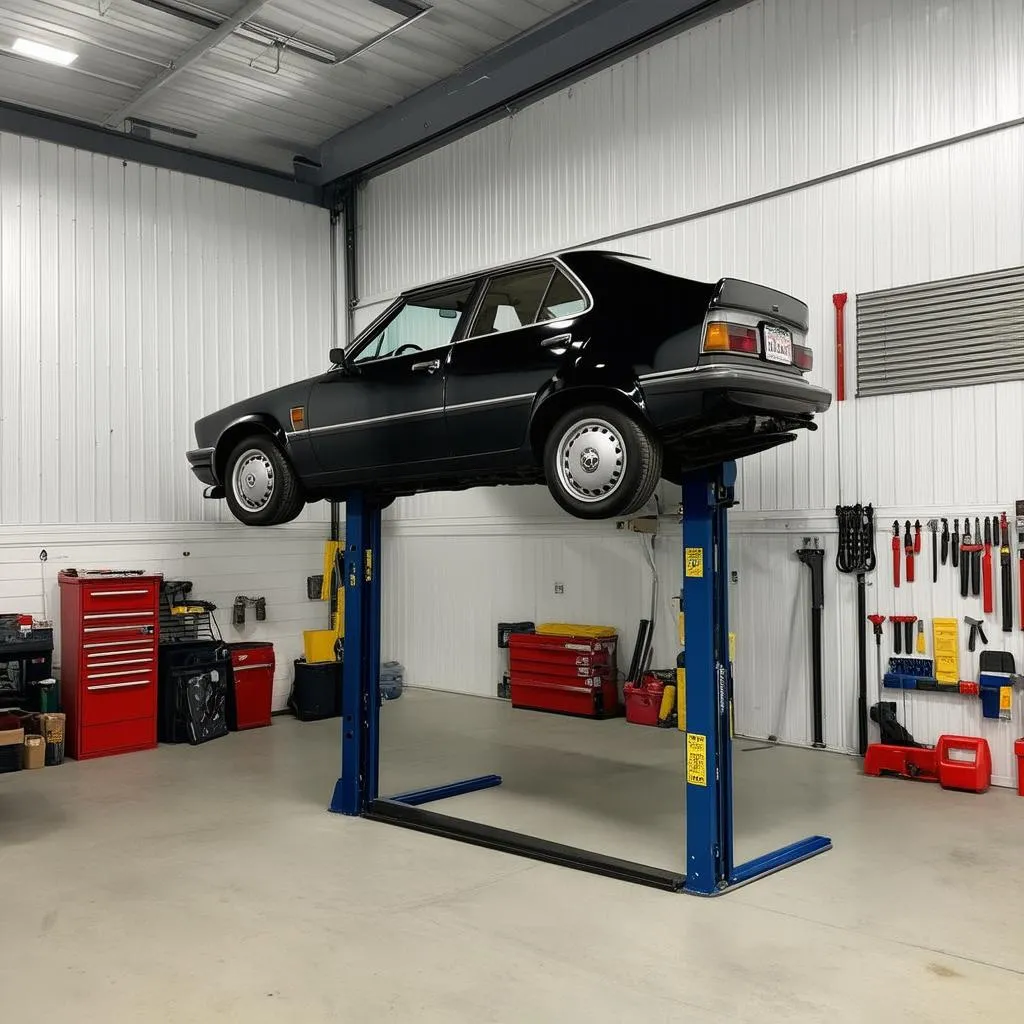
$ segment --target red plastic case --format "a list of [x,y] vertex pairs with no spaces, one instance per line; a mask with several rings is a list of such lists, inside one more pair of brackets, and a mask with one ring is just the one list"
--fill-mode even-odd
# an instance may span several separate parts
[[273,683],[275,672],[275,656],[273,644],[268,642],[240,642],[229,645],[232,664],[232,684],[229,702],[229,728],[236,731],[267,726],[271,725],[272,709]]

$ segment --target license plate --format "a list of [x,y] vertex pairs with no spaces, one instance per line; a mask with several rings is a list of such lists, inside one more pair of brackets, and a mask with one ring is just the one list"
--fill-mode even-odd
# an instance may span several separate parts
[[769,361],[780,363],[791,364],[793,360],[792,338],[789,331],[781,328],[765,325],[763,329],[765,358]]

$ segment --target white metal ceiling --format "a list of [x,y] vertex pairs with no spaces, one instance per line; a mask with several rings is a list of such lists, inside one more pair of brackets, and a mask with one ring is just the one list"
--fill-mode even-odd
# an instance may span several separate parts
[[[290,171],[294,154],[309,151],[336,133],[446,77],[510,39],[574,5],[579,0],[432,0],[430,12],[357,56],[334,67],[322,61],[344,57],[401,23],[403,17],[368,0],[269,0],[251,18],[251,23],[324,52],[319,60],[290,45],[282,50],[250,33],[232,35],[178,73],[131,112],[135,117],[197,134],[195,141],[155,132],[154,138],[221,156]],[[211,29],[133,0],[0,0],[0,100],[104,125],[155,77],[176,62]],[[73,66],[62,68],[17,57],[8,50],[18,36],[78,53]],[[170,5],[205,9],[207,21],[220,21],[241,9],[242,0],[165,0]]]

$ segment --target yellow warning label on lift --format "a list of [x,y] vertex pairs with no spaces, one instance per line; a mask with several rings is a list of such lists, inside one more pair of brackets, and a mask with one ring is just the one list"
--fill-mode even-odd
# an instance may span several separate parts
[[687,783],[692,785],[707,786],[707,771],[706,736],[701,734],[688,733],[686,742],[687,752]]
[[704,572],[703,549],[699,547],[693,548],[686,547],[685,552],[685,576],[688,578],[703,578]]

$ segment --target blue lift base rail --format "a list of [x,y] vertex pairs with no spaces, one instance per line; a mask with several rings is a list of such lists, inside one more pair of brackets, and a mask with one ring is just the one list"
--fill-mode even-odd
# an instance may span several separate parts
[[389,798],[391,802],[403,804],[409,806],[417,806],[436,801],[501,786],[502,777],[495,774],[490,774],[396,795]]
[[380,799],[378,795],[380,707],[380,502],[368,495],[353,494],[346,503],[345,574],[345,662],[343,670],[341,772],[329,806],[333,812],[364,817],[435,835],[669,891],[715,897],[831,849],[831,839],[814,835],[734,867],[732,733],[733,678],[729,647],[728,553],[727,510],[734,503],[735,463],[727,463],[688,474],[682,488],[683,584],[679,604],[685,615],[686,689],[686,733],[678,734],[685,753],[686,809],[686,870],[685,875],[422,809],[423,804],[502,785],[502,776],[490,774]]

